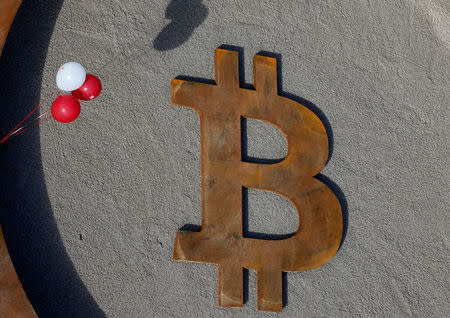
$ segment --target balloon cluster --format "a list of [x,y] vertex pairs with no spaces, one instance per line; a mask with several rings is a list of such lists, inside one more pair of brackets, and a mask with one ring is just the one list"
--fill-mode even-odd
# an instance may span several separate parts
[[[74,62],[70,62],[61,66],[57,73],[56,82],[59,90],[71,92],[71,94],[58,95],[52,104],[51,109],[45,112],[39,116],[31,120],[28,119],[42,106],[44,102],[42,102],[36,107],[17,125],[4,137],[0,140],[0,144],[4,143],[14,136],[21,134],[35,126],[39,125],[44,122],[52,118],[60,122],[67,123],[74,121],[80,115],[81,107],[79,100],[92,100],[99,96],[102,89],[101,81],[95,76],[91,74],[86,74],[85,70],[81,64]],[[55,96],[55,94],[48,94],[51,96]]]
[[68,62],[61,66],[58,71],[56,77],[56,82],[59,89],[67,92],[71,92],[71,94],[65,94],[57,97],[52,104],[51,113],[54,119],[63,123],[68,123],[77,119],[81,111],[80,99],[85,101],[92,100],[99,96],[102,89],[101,81],[95,75],[87,74],[85,70],[81,64],[74,62]]

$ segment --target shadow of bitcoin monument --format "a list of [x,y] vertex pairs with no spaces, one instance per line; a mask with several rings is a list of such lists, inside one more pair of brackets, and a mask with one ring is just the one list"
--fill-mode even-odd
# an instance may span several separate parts
[[[31,132],[9,140],[0,153],[0,221],[11,257],[26,294],[39,317],[106,317],[79,277],[63,245],[48,197],[41,162],[39,132],[37,127]],[[0,62],[0,111],[0,127],[3,132],[8,131],[25,117],[40,101],[41,78],[50,39],[62,2],[57,0],[41,1],[24,0],[12,25]]]

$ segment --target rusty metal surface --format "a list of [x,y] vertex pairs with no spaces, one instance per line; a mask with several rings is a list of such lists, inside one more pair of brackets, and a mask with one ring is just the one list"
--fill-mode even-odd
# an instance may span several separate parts
[[[8,252],[1,228],[0,229],[0,317],[9,317],[20,318],[37,317],[26,295],[18,278]],[[0,56],[8,33],[13,20],[21,3],[21,0],[0,0]]]
[[18,278],[11,260],[3,236],[1,228],[0,230],[0,317],[37,317],[26,295]]
[[[253,56],[254,90],[240,88],[238,52],[218,48],[215,53],[215,85],[176,79],[172,80],[172,104],[194,108],[200,116],[201,135],[202,209],[202,225],[201,232],[177,231],[173,259],[214,264],[218,265],[218,304],[225,307],[243,307],[243,268],[256,270],[258,278],[258,310],[282,311],[282,272],[304,271],[318,267],[330,261],[337,251],[341,242],[343,226],[341,207],[336,196],[325,184],[314,178],[325,166],[328,156],[328,140],[325,128],[317,116],[306,107],[293,100],[278,95],[276,59],[259,55]],[[299,228],[292,237],[282,240],[265,240],[243,237],[242,212],[242,187],[272,191],[288,198],[299,211]],[[258,164],[241,161],[241,116],[266,121],[278,127],[286,136],[288,143],[288,154],[284,160],[275,164]]]
[[23,0],[1,0],[0,3],[0,57],[2,52],[5,41],[9,31],[10,27],[18,9],[22,1]]

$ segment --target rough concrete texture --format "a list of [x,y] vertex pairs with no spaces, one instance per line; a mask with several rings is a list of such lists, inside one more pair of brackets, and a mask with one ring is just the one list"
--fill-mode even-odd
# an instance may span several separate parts
[[[28,11],[21,11],[2,61],[3,90],[1,97],[7,112],[2,111],[1,126],[5,131],[32,109],[33,103],[56,89],[54,76],[61,63],[76,60],[103,80],[104,91],[97,100],[82,103],[82,114],[76,122],[67,125],[51,122],[12,141],[2,153],[2,222],[14,262],[37,313],[44,317],[274,317],[256,309],[256,274],[250,270],[248,301],[242,309],[217,308],[217,271],[215,266],[171,261],[176,230],[186,224],[201,224],[199,118],[194,111],[170,105],[170,80],[179,75],[213,79],[214,49],[224,44],[243,47],[246,82],[252,84],[251,59],[260,50],[281,54],[283,90],[313,103],[324,113],[332,129],[334,145],[331,159],[322,173],[340,186],[348,209],[348,228],[344,243],[332,262],[316,270],[287,274],[288,300],[281,317],[450,317],[449,202],[450,6],[447,0],[357,1],[292,1],[283,0],[237,1],[191,1],[171,2],[175,18],[188,25],[185,29],[178,24],[166,31],[178,47],[173,48],[157,36],[170,21],[164,17],[170,1],[80,1],[46,4],[27,4]],[[280,234],[296,231],[298,214],[288,200],[266,191],[249,191],[249,231]],[[248,156],[281,159],[287,150],[283,135],[270,125],[248,121]],[[20,32],[42,32],[44,44]],[[32,78],[15,74],[16,70],[38,74]]]

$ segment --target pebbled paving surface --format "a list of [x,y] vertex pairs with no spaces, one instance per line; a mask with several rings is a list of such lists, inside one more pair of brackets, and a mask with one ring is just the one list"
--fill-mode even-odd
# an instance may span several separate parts
[[[28,113],[39,100],[55,90],[54,76],[61,63],[76,60],[103,80],[104,91],[97,100],[82,103],[82,114],[76,122],[67,125],[51,122],[10,142],[0,153],[0,219],[14,264],[37,313],[42,317],[268,317],[274,314],[256,311],[256,273],[249,271],[248,303],[241,309],[217,308],[217,272],[215,266],[171,261],[176,230],[186,224],[201,224],[199,119],[194,111],[170,105],[170,80],[179,75],[213,79],[213,50],[222,45],[243,47],[246,83],[252,84],[251,58],[261,50],[282,55],[282,90],[302,98],[311,107],[319,108],[332,131],[333,149],[330,161],[322,173],[335,183],[347,212],[347,235],[334,260],[317,270],[287,274],[287,302],[282,317],[450,317],[449,201],[450,5],[445,0],[359,1],[297,1],[285,0],[235,1],[79,1],[25,2],[8,41],[0,64],[1,130],[6,131]],[[283,235],[295,231],[299,222],[296,211],[287,199],[268,192],[251,190],[248,194],[248,231]],[[267,124],[251,120],[247,121],[248,157],[271,159],[282,158],[287,150],[283,134]]]

